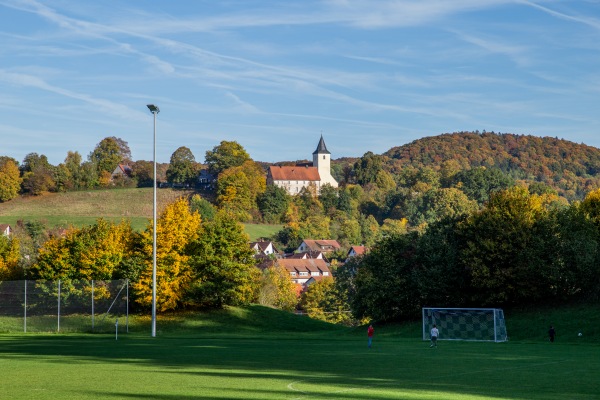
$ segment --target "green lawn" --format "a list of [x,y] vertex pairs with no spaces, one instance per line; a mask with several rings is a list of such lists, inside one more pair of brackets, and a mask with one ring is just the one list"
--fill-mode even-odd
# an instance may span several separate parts
[[559,342],[551,344],[546,339],[497,343],[441,341],[435,350],[418,338],[419,323],[377,326],[373,349],[367,349],[365,329],[335,326],[258,306],[200,314],[196,313],[158,315],[158,337],[150,338],[149,317],[133,317],[129,333],[120,332],[117,341],[114,333],[96,334],[0,334],[0,398],[17,399],[328,399],[515,399],[597,399],[600,392],[600,347],[597,343]]

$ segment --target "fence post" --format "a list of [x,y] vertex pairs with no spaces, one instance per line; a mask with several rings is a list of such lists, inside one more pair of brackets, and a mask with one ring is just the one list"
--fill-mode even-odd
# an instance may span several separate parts
[[24,333],[28,332],[27,331],[27,281],[25,278],[24,295]]
[[58,287],[57,292],[58,296],[58,305],[57,314],[58,318],[57,323],[57,332],[61,331],[60,330],[60,306],[61,288],[61,281],[59,278],[58,283]]
[[126,283],[127,287],[126,292],[126,331],[128,334],[128,324],[129,306],[129,283],[128,279],[126,279]]
[[91,285],[92,283],[91,290],[91,294],[92,298],[91,299],[92,317],[92,328],[93,332],[95,328],[94,321],[95,314],[94,313],[94,280],[92,280]]

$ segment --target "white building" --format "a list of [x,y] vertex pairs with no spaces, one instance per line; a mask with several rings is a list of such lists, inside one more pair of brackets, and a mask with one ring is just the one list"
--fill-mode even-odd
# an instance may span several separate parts
[[331,174],[331,154],[327,149],[322,135],[317,148],[313,153],[313,162],[312,166],[270,166],[267,177],[267,184],[274,185],[284,188],[291,195],[298,194],[303,188],[313,186],[318,194],[323,185],[328,184],[334,187],[338,187],[338,184]]

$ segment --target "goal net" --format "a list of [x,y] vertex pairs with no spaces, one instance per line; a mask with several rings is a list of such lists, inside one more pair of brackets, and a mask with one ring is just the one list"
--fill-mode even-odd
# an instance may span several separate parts
[[472,308],[422,308],[423,340],[430,340],[430,331],[435,323],[439,331],[439,335],[438,340],[459,340],[503,342],[508,340],[504,316],[502,309]]

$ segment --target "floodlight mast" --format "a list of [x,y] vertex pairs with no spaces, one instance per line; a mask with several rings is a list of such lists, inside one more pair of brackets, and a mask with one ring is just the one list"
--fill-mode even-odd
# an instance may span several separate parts
[[153,150],[153,258],[152,281],[152,313],[151,336],[156,337],[156,292],[157,288],[156,279],[157,272],[156,263],[156,247],[157,215],[156,208],[157,210],[157,179],[156,156],[156,116],[160,111],[158,107],[152,104],[148,104],[147,107],[153,115],[154,121]]

